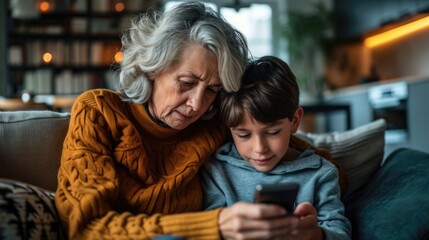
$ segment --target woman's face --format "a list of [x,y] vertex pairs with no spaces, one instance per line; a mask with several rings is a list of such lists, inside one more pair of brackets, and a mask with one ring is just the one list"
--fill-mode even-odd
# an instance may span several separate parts
[[185,128],[198,119],[206,112],[215,99],[218,92],[222,86],[219,77],[217,59],[207,49],[195,44],[190,44],[184,50],[179,60],[173,63],[166,69],[153,77],[149,76],[154,81],[152,97],[149,101],[149,109],[152,115],[174,129],[180,130]]

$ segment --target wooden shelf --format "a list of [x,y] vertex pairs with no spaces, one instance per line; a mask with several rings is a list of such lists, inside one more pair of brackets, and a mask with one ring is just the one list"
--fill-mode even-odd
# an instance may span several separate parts
[[58,12],[47,13],[41,14],[39,15],[39,19],[43,20],[45,19],[49,19],[70,18],[101,18],[112,19],[119,18],[127,16],[137,15],[143,13],[144,11],[138,12],[140,11],[126,11],[118,12],[114,11],[102,12],[76,12],[60,11]]
[[111,64],[113,65],[102,65],[98,66],[88,65],[81,66],[73,65],[65,65],[61,66],[51,65],[39,65],[29,66],[25,65],[15,66],[9,66],[8,68],[12,71],[32,71],[42,69],[51,69],[55,71],[60,71],[69,70],[77,72],[96,72],[114,70],[112,71],[118,70],[119,66],[115,64]]
[[48,110],[49,106],[45,103],[36,103],[32,101],[26,103],[24,102],[19,98],[6,98],[4,99],[0,99],[0,111],[13,111],[34,110]]
[[10,33],[9,43],[22,42],[28,42],[38,40],[51,40],[71,42],[72,41],[90,41],[94,42],[98,41],[107,42],[118,42],[122,39],[120,33],[115,34],[113,33],[68,33],[60,34],[38,33]]
[[69,111],[71,108],[77,97],[77,95],[67,95],[63,96],[59,95],[54,96],[52,95],[47,95],[43,96],[37,96],[33,99],[28,102],[23,102],[21,98],[0,98],[0,111],[12,111],[35,110],[43,110],[64,111]]

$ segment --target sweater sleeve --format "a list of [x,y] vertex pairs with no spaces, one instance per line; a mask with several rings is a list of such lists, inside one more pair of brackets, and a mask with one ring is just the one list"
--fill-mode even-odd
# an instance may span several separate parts
[[201,239],[202,235],[206,239],[219,239],[218,222],[219,209],[211,211],[164,215],[158,214],[150,215],[143,213],[117,212],[115,208],[119,191],[119,183],[114,160],[111,156],[113,144],[112,132],[107,125],[106,120],[93,106],[87,106],[81,102],[76,102],[72,110],[72,115],[68,133],[64,142],[60,169],[58,175],[58,186],[56,196],[56,205],[61,220],[68,233],[69,239],[147,239],[154,236],[167,234],[179,236],[189,239]]

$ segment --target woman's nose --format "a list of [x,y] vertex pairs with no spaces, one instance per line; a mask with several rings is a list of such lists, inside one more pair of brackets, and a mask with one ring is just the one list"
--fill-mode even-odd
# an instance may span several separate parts
[[197,112],[202,109],[201,108],[203,103],[204,93],[205,90],[202,88],[197,88],[192,91],[189,97],[187,104],[191,107],[194,112]]

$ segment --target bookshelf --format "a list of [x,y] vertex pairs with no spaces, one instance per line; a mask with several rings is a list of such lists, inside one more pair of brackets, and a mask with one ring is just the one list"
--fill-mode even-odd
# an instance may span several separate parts
[[114,88],[116,84],[121,54],[121,44],[120,40],[123,30],[128,27],[130,17],[140,14],[150,7],[155,8],[156,1],[108,0],[8,0],[6,4],[7,8],[4,23],[7,38],[3,46],[7,60],[5,64],[7,71],[3,75],[6,81],[2,95],[9,98],[19,97],[23,91],[30,91],[37,95],[77,95],[87,90],[95,88]]

